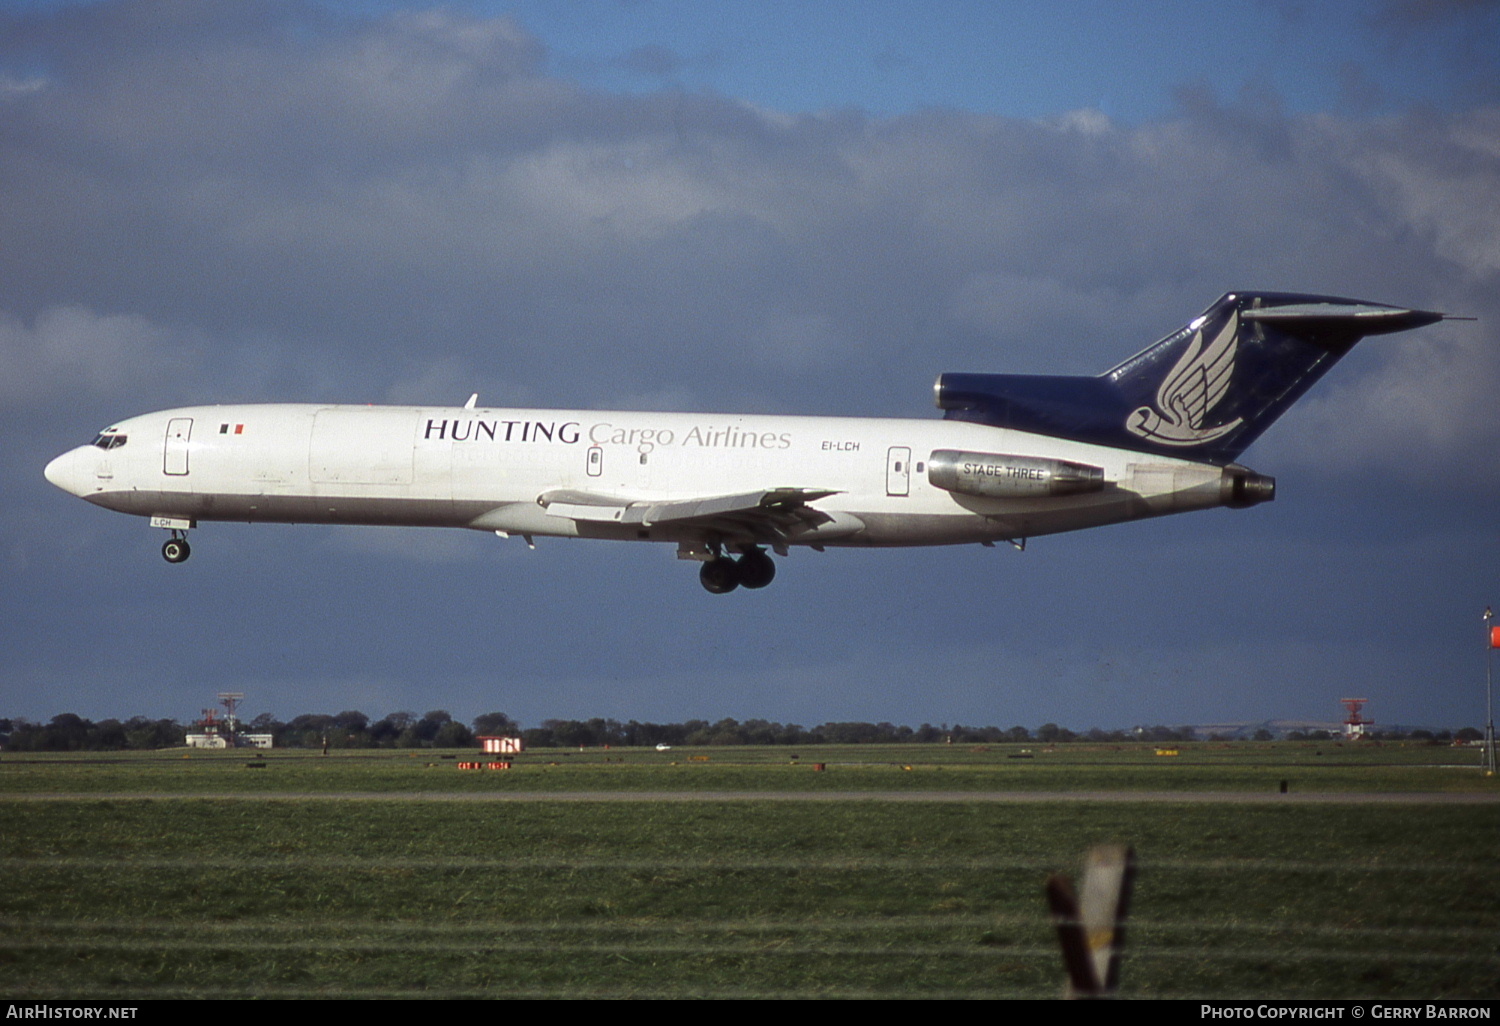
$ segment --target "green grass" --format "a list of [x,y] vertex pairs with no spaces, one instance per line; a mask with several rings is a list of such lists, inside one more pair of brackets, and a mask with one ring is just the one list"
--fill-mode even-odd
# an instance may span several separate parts
[[1493,856],[1500,804],[1307,805],[1132,802],[638,800],[594,801],[361,801],[291,795],[490,790],[848,789],[999,790],[1067,790],[1069,779],[1110,780],[1123,789],[1171,790],[1194,778],[1210,789],[1266,788],[1281,777],[1353,790],[1469,788],[1479,775],[1420,764],[1449,751],[1418,747],[1345,752],[1324,747],[1189,748],[1176,761],[1132,752],[1058,748],[1056,759],[1006,760],[1007,750],[828,749],[826,773],[788,764],[784,750],[714,750],[705,765],[676,752],[530,753],[520,771],[465,773],[444,760],[272,753],[267,769],[248,770],[238,752],[181,758],[9,756],[0,761],[0,992],[11,998],[139,998],[184,996],[1047,997],[1061,992],[1060,960],[1040,889],[1049,872],[1074,870],[1091,844],[1122,839],[1135,845],[1140,862],[1123,996],[1497,998],[1500,984],[1500,866]]
[[1292,791],[1419,791],[1494,792],[1497,783],[1479,776],[1477,750],[1418,744],[1281,743],[1194,743],[1175,745],[1179,756],[1157,756],[1152,745],[1008,745],[962,746],[906,745],[684,748],[663,752],[647,749],[535,750],[514,758],[510,771],[458,771],[456,760],[481,758],[474,752],[336,751],[326,756],[316,752],[285,750],[254,756],[245,751],[52,754],[6,754],[0,761],[0,793],[180,793],[213,794],[394,792],[589,791],[979,791],[1130,790],[1275,792],[1285,780]]

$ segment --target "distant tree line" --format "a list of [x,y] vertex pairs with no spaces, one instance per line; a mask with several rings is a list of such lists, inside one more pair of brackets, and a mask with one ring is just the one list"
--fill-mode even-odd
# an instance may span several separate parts
[[[433,710],[420,717],[405,710],[375,720],[353,709],[335,715],[304,714],[285,722],[265,713],[241,725],[244,733],[269,734],[278,748],[477,748],[481,736],[520,736],[528,748],[856,744],[890,743],[961,744],[1008,743],[1158,743],[1196,740],[1193,730],[1160,725],[1108,731],[1096,728],[1079,733],[1050,722],[1037,728],[922,724],[916,728],[888,723],[832,722],[808,728],[760,719],[691,720],[666,724],[598,718],[583,720],[548,719],[526,730],[503,712],[485,713],[465,726],[445,710]],[[0,720],[0,746],[9,751],[87,751],[171,748],[185,744],[185,734],[202,729],[169,719],[90,720],[66,712],[43,724],[21,718]],[[1408,733],[1386,732],[1371,735],[1373,740],[1478,740],[1483,736],[1472,727],[1455,732],[1415,730]],[[1289,732],[1288,740],[1337,740],[1329,731]],[[1273,740],[1270,731],[1257,730],[1253,740]],[[1214,734],[1210,740],[1229,740]]]
[[[1454,741],[1467,742],[1481,741],[1485,735],[1477,728],[1466,727],[1455,731],[1443,729],[1435,731],[1419,728],[1408,731],[1392,730],[1366,732],[1365,739],[1373,741],[1426,741],[1438,744],[1450,743]],[[1298,731],[1294,730],[1286,734],[1285,739],[1295,741],[1326,741],[1341,740],[1343,735],[1325,730]]]
[[107,719],[96,723],[71,713],[55,716],[46,724],[33,723],[23,718],[0,720],[0,743],[6,750],[27,751],[66,751],[152,749],[180,746],[184,743],[184,728],[174,720],[166,719],[154,720],[138,716],[123,722],[116,719]]

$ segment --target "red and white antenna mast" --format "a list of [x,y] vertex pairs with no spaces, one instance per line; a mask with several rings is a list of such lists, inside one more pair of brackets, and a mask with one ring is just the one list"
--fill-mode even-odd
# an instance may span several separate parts
[[244,693],[234,692],[222,692],[217,694],[220,705],[227,711],[226,720],[228,729],[231,736],[238,734],[238,724],[236,713],[239,702],[245,697]]
[[1343,722],[1344,738],[1351,740],[1356,740],[1365,736],[1366,729],[1375,725],[1373,720],[1362,718],[1361,711],[1368,702],[1368,698],[1345,698],[1340,700],[1348,711],[1348,715]]

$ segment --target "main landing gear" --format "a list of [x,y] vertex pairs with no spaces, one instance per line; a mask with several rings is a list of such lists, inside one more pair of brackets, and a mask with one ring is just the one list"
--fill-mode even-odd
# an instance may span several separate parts
[[776,568],[773,559],[760,547],[752,547],[744,552],[737,560],[725,555],[720,555],[703,563],[700,569],[700,582],[707,591],[714,594],[725,594],[741,586],[750,589],[764,588],[774,579]]
[[181,563],[187,560],[192,552],[186,537],[186,531],[174,531],[172,538],[165,542],[162,548],[162,555],[167,562],[174,564]]

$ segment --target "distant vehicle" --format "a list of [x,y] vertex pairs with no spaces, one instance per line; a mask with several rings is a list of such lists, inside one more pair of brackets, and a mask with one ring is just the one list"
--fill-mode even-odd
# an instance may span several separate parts
[[1332,297],[1264,292],[1226,294],[1200,316],[1120,365],[1096,377],[942,374],[935,384],[942,420],[924,420],[477,408],[477,395],[461,408],[325,405],[226,405],[176,409],[124,419],[48,464],[45,477],[63,490],[110,509],[143,516],[172,533],[161,550],[170,563],[188,559],[187,531],[202,521],[292,522],[466,528],[525,538],[551,536],[676,543],[678,558],[700,561],[700,583],[713,594],[768,585],[777,569],[767,549],[784,556],[791,546],[912,546],[1025,541],[1031,537],[1210,507],[1248,507],[1274,498],[1275,480],[1235,463],[1239,455],[1360,339],[1441,321],[1443,314]]

